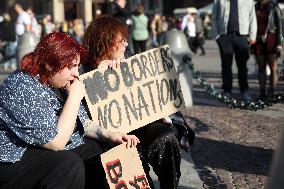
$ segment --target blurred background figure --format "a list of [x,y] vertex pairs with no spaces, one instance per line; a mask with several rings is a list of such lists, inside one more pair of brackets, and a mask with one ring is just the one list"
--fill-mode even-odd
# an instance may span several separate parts
[[132,38],[133,42],[134,52],[136,54],[146,51],[146,45],[149,34],[148,29],[148,18],[144,13],[144,7],[141,5],[139,5],[134,13],[131,17],[132,21]]
[[158,37],[163,31],[162,24],[162,20],[160,14],[156,13],[153,18],[151,22],[151,26],[152,40],[152,45],[153,47],[157,47],[159,46],[159,42]]
[[35,17],[34,12],[33,12],[31,7],[29,7],[26,11],[28,14],[31,20],[31,31],[36,34],[37,37],[41,37],[41,35],[42,29],[40,24],[39,26],[37,19]]
[[43,27],[42,29],[43,35],[46,35],[50,33],[54,32],[55,28],[55,24],[51,21],[52,19],[51,20],[51,15],[48,14],[44,17],[43,22]]
[[154,47],[158,47],[160,45],[163,34],[168,30],[168,23],[165,16],[161,16],[160,14],[156,13],[153,18],[150,25],[151,29],[152,37],[152,46]]
[[4,13],[3,16],[3,22],[1,22],[0,27],[0,41],[1,45],[0,45],[2,50],[3,56],[2,62],[4,63],[4,69],[12,68],[13,70],[16,69],[16,59],[15,61],[16,49],[17,45],[16,40],[15,26],[11,19],[10,15],[8,13]]
[[75,19],[73,22],[73,29],[74,33],[73,35],[76,40],[81,43],[82,41],[82,40],[84,33],[85,28],[84,27],[83,20],[81,19]]
[[187,13],[182,19],[181,28],[184,33],[185,33],[188,43],[189,46],[191,50],[195,55],[196,53],[196,47],[195,43],[196,35],[196,26],[194,21],[194,17],[191,14],[192,10],[193,12],[192,8],[188,8]]
[[[278,81],[278,77],[277,60],[280,55],[282,48],[283,37],[282,35],[281,12],[277,4],[271,0],[259,0],[255,6],[258,26],[257,29],[257,36],[255,45],[252,46],[252,52],[255,56],[258,67],[258,77],[259,81],[260,91],[259,99],[263,100],[267,97],[269,98],[274,95],[274,90],[276,86]],[[269,87],[268,92],[266,97],[266,82],[267,77],[266,72],[266,66],[268,65],[271,71],[269,81]]]
[[18,15],[17,17],[16,24],[16,39],[18,42],[19,37],[24,34],[25,31],[31,31],[32,28],[31,21],[30,17],[27,12],[25,12],[22,6],[23,5],[17,4],[14,5],[14,8]]
[[194,19],[194,21],[196,29],[196,36],[194,40],[194,45],[193,43],[196,53],[197,51],[197,50],[199,47],[201,51],[200,55],[204,55],[206,54],[203,45],[205,41],[204,36],[204,30],[202,20],[198,14],[197,15],[197,11],[196,9],[192,9],[191,12],[190,12]]

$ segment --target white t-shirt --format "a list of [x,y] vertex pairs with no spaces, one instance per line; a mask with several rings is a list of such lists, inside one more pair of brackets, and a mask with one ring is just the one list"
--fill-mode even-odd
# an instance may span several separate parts
[[31,20],[29,15],[25,12],[24,11],[20,13],[17,18],[16,25],[16,34],[18,35],[22,35],[25,31],[25,25],[27,25],[31,24]]

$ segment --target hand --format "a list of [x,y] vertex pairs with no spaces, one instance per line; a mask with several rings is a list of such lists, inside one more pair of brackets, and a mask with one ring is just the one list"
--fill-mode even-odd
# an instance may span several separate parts
[[117,132],[107,132],[109,133],[105,134],[105,138],[109,140],[109,141],[113,143],[118,144],[126,143],[126,148],[129,148],[136,147],[139,142],[140,144],[140,140],[134,135],[129,135]]
[[250,39],[249,37],[248,41],[249,45],[252,45],[256,43],[256,40],[254,39]]
[[215,38],[216,42],[220,37],[220,34],[218,34]]
[[276,48],[276,49],[277,52],[281,52],[282,48],[281,44],[280,46],[279,44]]
[[81,101],[85,94],[85,88],[82,82],[80,81],[76,78],[75,78],[71,84],[66,86],[66,90],[68,94],[68,96]]
[[101,61],[98,67],[98,68],[103,67],[107,67],[111,69],[115,68],[119,68],[120,67],[120,63],[125,59],[115,59],[113,60],[105,60]]

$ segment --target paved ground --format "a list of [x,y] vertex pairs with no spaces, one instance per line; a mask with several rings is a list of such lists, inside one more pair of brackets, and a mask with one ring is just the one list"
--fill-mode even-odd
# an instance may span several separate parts
[[[284,122],[284,104],[280,103],[256,112],[236,109],[230,109],[207,94],[196,81],[194,81],[193,100],[194,104],[193,108],[183,111],[188,121],[197,134],[196,142],[191,152],[192,158],[199,176],[203,183],[203,188],[264,188],[267,180],[273,153],[277,147],[277,142],[279,135],[279,131]],[[204,78],[210,83],[215,85],[218,90],[221,86],[220,74],[220,60],[217,47],[214,41],[210,41],[206,43],[207,56],[193,56],[193,60],[196,69],[201,71]],[[252,58],[248,62],[250,90],[252,96],[256,98],[258,95],[258,87],[254,59]],[[234,97],[239,98],[237,80],[234,78]],[[284,83],[283,79],[279,81],[278,92],[283,93]],[[232,72],[237,73],[235,65]]]

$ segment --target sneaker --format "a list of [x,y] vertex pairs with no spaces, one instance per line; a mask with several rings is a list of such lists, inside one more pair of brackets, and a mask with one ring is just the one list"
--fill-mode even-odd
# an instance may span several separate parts
[[223,94],[225,98],[230,99],[231,97],[231,93],[229,92],[224,92]]
[[243,100],[245,103],[249,103],[249,102],[253,101],[253,100],[249,94],[247,93],[249,92],[243,92],[242,95]]

